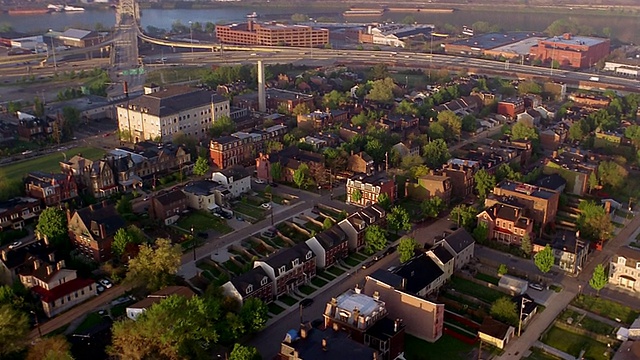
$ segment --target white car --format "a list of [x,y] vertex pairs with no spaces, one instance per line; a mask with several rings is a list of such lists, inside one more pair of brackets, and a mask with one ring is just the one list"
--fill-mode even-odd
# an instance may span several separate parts
[[271,204],[269,203],[264,203],[260,205],[262,206],[261,207],[268,210],[271,209]]
[[113,285],[109,280],[105,279],[102,279],[98,282],[106,288],[108,289],[112,287]]
[[265,184],[266,182],[264,180],[256,178],[254,181],[256,184]]
[[98,293],[101,293],[105,291],[105,289],[102,285],[98,285],[96,288]]
[[11,243],[8,248],[11,249],[13,249],[18,247],[23,244],[22,243],[21,241],[18,241]]
[[529,286],[529,288],[539,291],[543,291],[544,289],[544,288],[541,284],[535,283],[530,283]]

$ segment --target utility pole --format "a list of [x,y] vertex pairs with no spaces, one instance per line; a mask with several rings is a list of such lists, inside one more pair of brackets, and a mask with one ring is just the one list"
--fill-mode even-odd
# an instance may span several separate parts
[[192,249],[193,247],[193,257],[194,263],[196,260],[196,249],[197,245],[195,236],[194,235],[194,229],[193,224],[190,229],[191,237],[193,244]]
[[521,335],[522,321],[523,312],[525,304],[525,301],[530,302],[532,301],[527,299],[523,295],[522,297],[519,316],[518,337],[522,336]]

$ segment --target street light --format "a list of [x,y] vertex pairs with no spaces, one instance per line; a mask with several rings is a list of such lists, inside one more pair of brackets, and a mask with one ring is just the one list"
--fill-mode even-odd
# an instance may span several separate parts
[[192,21],[189,21],[190,38],[191,50],[192,55],[194,50],[193,47],[193,42],[192,29],[193,29],[192,25]]
[[193,243],[193,257],[194,263],[196,260],[196,247],[197,245],[196,240],[194,236],[194,229],[193,224],[190,229],[192,239],[191,237],[191,239]]
[[529,300],[524,297],[524,294],[522,297],[520,309],[519,320],[518,332],[518,336],[519,338],[521,334],[522,322],[523,311],[525,306],[525,301],[528,302],[532,302],[532,300]]
[[30,313],[34,315],[35,323],[36,326],[37,328],[40,339],[42,336],[42,334],[37,314],[33,311],[30,311]]

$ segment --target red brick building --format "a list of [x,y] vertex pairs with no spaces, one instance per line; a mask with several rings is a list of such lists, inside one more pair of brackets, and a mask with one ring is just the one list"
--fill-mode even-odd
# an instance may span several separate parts
[[358,174],[347,180],[346,189],[347,198],[346,201],[347,203],[359,206],[368,206],[377,203],[380,195],[384,193],[388,195],[388,196],[392,204],[395,200],[397,191],[395,181],[391,178],[387,178],[386,174],[375,174],[367,177],[365,174]]
[[230,296],[236,299],[242,304],[247,298],[257,298],[266,303],[272,302],[274,294],[273,289],[273,281],[267,274],[262,267],[256,267],[246,273],[233,278],[222,286],[225,295]]
[[43,202],[45,206],[53,206],[74,198],[78,196],[78,187],[74,177],[70,174],[50,174],[39,172],[30,172],[25,180],[25,189],[28,196],[39,199]]
[[248,45],[275,46],[284,46],[305,47],[322,46],[329,43],[329,30],[322,28],[313,28],[309,26],[299,25],[287,25],[273,22],[261,24],[250,20],[246,23],[237,24],[219,25],[216,26],[216,36],[221,43],[229,44]]
[[561,66],[579,69],[589,67],[610,54],[610,39],[580,36],[574,36],[568,32],[562,35],[538,41],[538,44],[530,48],[530,57],[545,61],[557,61]]
[[498,102],[497,109],[498,114],[514,118],[520,113],[524,112],[525,106],[523,98],[507,98],[509,99],[504,99]]
[[273,294],[276,298],[280,296],[291,292],[297,289],[301,285],[308,283],[316,274],[316,256],[306,243],[300,243],[292,247],[284,249],[273,255],[267,258],[254,262],[254,267],[261,267],[273,282]]
[[113,205],[108,205],[105,200],[102,203],[94,204],[74,212],[67,210],[68,228],[69,237],[76,248],[85,255],[100,263],[104,262],[110,259],[112,255],[111,248],[114,236],[117,230],[126,226],[124,219],[118,213]]

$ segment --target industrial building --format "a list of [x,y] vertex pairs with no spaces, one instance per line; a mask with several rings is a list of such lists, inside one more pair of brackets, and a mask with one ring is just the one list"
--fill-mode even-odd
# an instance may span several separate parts
[[267,23],[258,23],[250,20],[246,23],[222,25],[217,25],[215,30],[217,38],[221,43],[228,44],[246,45],[279,46],[308,47],[323,46],[329,43],[329,30],[324,28],[316,28],[304,25],[287,25],[275,22]]
[[469,38],[456,41],[445,45],[444,49],[446,53],[453,54],[476,55],[476,56],[485,55],[487,51],[512,44],[514,44],[529,38],[539,36],[534,32],[512,32],[508,33],[490,33],[474,36]]
[[370,25],[362,29],[358,32],[358,42],[379,45],[399,47],[405,47],[405,39],[415,36],[423,35],[424,36],[430,36],[434,28],[434,25],[415,25],[393,24],[386,24],[375,26]]
[[569,33],[566,33],[561,36],[556,36],[539,41],[536,46],[531,47],[530,53],[530,57],[544,61],[557,61],[561,67],[582,68],[588,68],[595,64],[610,54],[610,39],[581,36],[575,36]]

